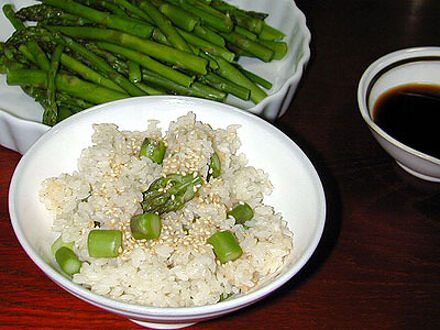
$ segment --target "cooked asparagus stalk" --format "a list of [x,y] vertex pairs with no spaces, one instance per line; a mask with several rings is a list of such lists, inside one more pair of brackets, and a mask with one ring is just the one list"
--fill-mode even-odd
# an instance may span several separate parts
[[151,184],[147,191],[143,193],[142,207],[145,213],[149,213],[156,212],[160,214],[162,213],[179,210],[183,207],[185,203],[195,197],[202,184],[202,179],[198,173],[194,172],[193,174],[185,175],[174,174],[159,178]]

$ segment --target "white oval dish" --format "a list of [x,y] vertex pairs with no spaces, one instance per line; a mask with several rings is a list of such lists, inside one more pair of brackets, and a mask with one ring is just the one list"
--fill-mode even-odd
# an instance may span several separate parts
[[[263,0],[232,0],[227,2],[245,9],[268,13],[267,23],[283,31],[286,35],[285,40],[288,44],[289,49],[286,58],[265,63],[257,59],[242,57],[238,62],[247,69],[260,75],[273,83],[273,87],[268,92],[268,97],[256,105],[249,101],[245,102],[233,96],[229,96],[226,103],[256,114],[270,121],[274,121],[286,112],[296,90],[305,68],[310,58],[310,49],[309,45],[311,36],[306,24],[305,16],[297,7],[294,1],[288,0],[267,1]],[[43,111],[42,107],[28,96],[18,86],[8,86],[4,75],[0,75],[0,121],[6,121],[10,128],[6,133],[0,132],[0,144],[4,146],[22,153],[26,152],[28,146],[34,142],[31,137],[35,136],[48,129],[46,125],[40,124],[44,127],[33,126],[25,129],[36,129],[36,131],[23,137],[23,121],[15,120],[16,118],[40,123]],[[0,40],[4,41],[13,33],[13,28],[1,12],[0,14]],[[31,0],[6,0],[6,3],[13,3],[16,9],[36,3]],[[13,116],[2,116],[2,112],[7,112]]]
[[408,146],[395,139],[380,128],[372,119],[372,113],[376,102],[380,95],[395,87],[410,84],[432,84],[440,86],[440,47],[419,47],[399,50],[386,55],[378,59],[370,65],[361,77],[358,88],[358,105],[362,116],[376,140],[396,161],[398,165],[411,174],[422,179],[435,182],[440,182],[440,159],[434,157],[423,153]]
[[[326,214],[326,203],[323,189],[318,175],[307,157],[295,143],[271,124],[252,114],[221,103],[186,97],[167,97],[157,96],[126,99],[94,107],[67,119],[48,131],[32,145],[20,161],[12,178],[9,197],[9,207],[12,225],[20,243],[33,262],[52,280],[69,292],[81,299],[101,308],[127,317],[142,325],[157,328],[178,328],[197,322],[226,314],[256,302],[268,295],[291,279],[307,262],[316,248],[323,232]],[[38,193],[44,179],[75,170],[81,150],[91,144],[92,124],[112,122],[125,130],[145,130],[148,118],[160,120],[160,127],[166,129],[170,121],[190,111],[194,112],[199,120],[208,123],[214,128],[224,128],[230,124],[239,124],[238,134],[242,143],[241,152],[245,153],[251,165],[266,171],[274,187],[273,193],[265,198],[265,202],[282,214],[294,236],[294,250],[282,271],[270,282],[248,294],[213,305],[183,308],[162,308],[143,306],[125,303],[98,295],[74,283],[59,273],[51,264],[50,244],[56,236],[51,230],[52,219],[49,212],[39,200]]]

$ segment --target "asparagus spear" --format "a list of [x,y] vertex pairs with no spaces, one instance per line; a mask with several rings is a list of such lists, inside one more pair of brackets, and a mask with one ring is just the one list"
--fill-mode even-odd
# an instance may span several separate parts
[[259,39],[261,40],[257,41],[265,47],[270,49],[274,52],[273,59],[275,59],[279,60],[283,58],[284,58],[287,53],[288,49],[288,46],[286,42],[280,41],[271,40],[267,40]]
[[15,17],[20,19],[23,21],[29,21],[44,22],[52,24],[77,25],[83,25],[87,23],[91,23],[91,21],[87,19],[75,15],[69,14],[58,8],[57,8],[43,4],[38,4],[22,8],[15,13]]
[[128,61],[128,75],[129,81],[135,84],[141,81],[142,81],[142,76],[141,69],[139,64],[133,61]]
[[210,42],[218,46],[223,47],[225,46],[225,40],[217,33],[206,27],[204,27],[199,25],[194,28],[194,29],[193,33],[200,38]]
[[206,69],[208,61],[205,59],[150,40],[145,40],[119,31],[101,28],[87,27],[69,27],[51,26],[47,28],[53,31],[57,31],[72,37],[87,39],[107,41],[107,42],[116,43],[129,48],[135,49],[145,54],[174,65],[184,69],[187,69],[199,74],[206,74]]
[[161,3],[158,7],[160,11],[172,21],[176,26],[181,28],[189,32],[193,31],[200,22],[199,17],[183,9],[169,3]]
[[89,19],[89,20],[111,28],[125,32],[143,38],[149,38],[153,30],[152,26],[143,22],[127,19],[111,13],[99,11],[87,6],[82,5],[72,0],[39,0],[45,3],[60,8],[72,14]]
[[234,82],[239,85],[249,89],[251,91],[250,98],[254,103],[258,103],[264,99],[268,95],[262,89],[255,84],[242,73],[232,64],[226,61],[220,57],[216,57],[215,59],[219,66],[219,67],[216,73],[225,78]]
[[63,53],[61,56],[61,63],[65,68],[70,69],[73,73],[77,74],[87,80],[111,89],[125,93],[124,89],[123,89],[117,84],[113,82],[114,81],[103,76],[99,73],[93,70],[93,69],[72,57],[67,54]]
[[223,47],[218,46],[198,37],[193,34],[180,29],[179,28],[178,32],[184,39],[193,45],[199,48],[204,52],[214,55],[223,57],[226,61],[232,62],[235,57],[234,53]]
[[194,80],[194,78],[184,74],[172,68],[157,61],[146,55],[131,49],[128,49],[114,44],[103,42],[97,42],[96,44],[99,48],[120,54],[125,57],[152,71],[164,76],[173,81],[185,87],[189,87]]
[[255,41],[248,39],[244,36],[236,32],[232,32],[228,33],[221,33],[222,36],[228,41],[242,49],[248,53],[249,53],[264,61],[264,62],[268,62],[273,58],[274,52],[270,49],[262,45]]
[[43,113],[43,117],[42,121],[44,125],[45,124],[52,126],[57,123],[58,110],[57,105],[55,101],[56,93],[56,88],[55,81],[58,71],[60,62],[60,58],[63,51],[64,45],[58,45],[52,55],[51,60],[50,66],[49,70],[47,74],[47,95],[48,105]]
[[174,174],[159,178],[151,184],[147,191],[143,193],[142,207],[145,213],[151,213],[156,212],[160,214],[162,213],[179,210],[184,206],[184,204],[194,198],[202,184],[202,179],[198,173],[194,172],[193,174],[186,175]]
[[262,20],[263,20],[269,15],[266,13],[253,11],[249,11],[241,9],[233,5],[229,4],[224,1],[220,0],[212,0],[214,1],[210,1],[210,5],[214,8],[222,12],[226,13],[230,15],[234,12],[239,11],[249,16],[258,18]]
[[[90,107],[94,106],[95,104],[86,101],[72,96],[64,92],[58,90],[56,94],[56,103],[59,108],[60,112],[62,107],[68,107],[77,110],[74,112],[77,112]],[[47,94],[46,89],[42,88],[35,87],[29,86],[21,86],[25,93],[29,95],[34,98],[38,102],[47,104]]]
[[110,12],[119,16],[129,19],[130,17],[124,10],[114,3],[114,1],[108,0],[79,0],[82,4],[93,7],[94,8],[99,10],[101,9],[105,9]]
[[209,99],[222,102],[226,99],[226,93],[217,89],[203,84],[199,82],[193,82],[190,87],[185,87],[174,82],[149,70],[143,69],[143,80],[155,86],[158,86],[163,89],[171,93],[179,95],[192,96]]
[[199,77],[199,81],[206,84],[230,94],[234,95],[244,100],[249,100],[250,96],[250,90],[220,76],[210,71],[208,74]]
[[[62,73],[58,73],[55,80],[57,89],[65,92],[73,96],[93,103],[98,104],[125,98],[130,97],[126,94],[115,91],[80,79],[74,76]],[[7,80],[8,85],[30,86],[42,88],[47,88],[47,74],[45,71],[34,69],[21,69],[17,70],[8,71]]]
[[136,85],[138,87],[144,91],[149,95],[165,95],[168,94],[164,91],[156,87],[149,86],[141,82],[137,82]]
[[170,43],[176,48],[182,51],[191,53],[191,50],[184,39],[177,32],[175,28],[172,24],[170,20],[164,15],[152,4],[148,1],[142,0],[138,2],[139,8],[146,13],[151,17],[155,24],[167,38]]
[[235,6],[229,4],[223,1],[212,1],[211,6],[216,9],[228,15],[233,19],[235,23],[257,34],[260,34],[263,28],[264,20],[267,15],[266,14],[242,10]]
[[110,2],[115,5],[123,8],[136,17],[138,17],[147,22],[151,24],[155,23],[154,22],[150,15],[140,10],[140,8],[126,0],[105,0],[102,2],[106,3]]
[[167,0],[167,1],[188,11],[199,17],[202,22],[207,25],[212,27],[216,30],[226,32],[230,32],[233,27],[233,23],[229,16],[223,15],[214,14],[205,7],[200,6],[200,2],[192,0]]
[[[22,51],[26,54],[30,55],[40,67],[44,70],[49,71],[50,63],[44,52],[35,40],[30,40],[22,47]],[[12,5],[6,3],[2,8],[5,15],[10,21],[11,23],[17,31],[22,31],[26,28],[24,24],[20,20],[16,18]]]
[[285,34],[277,29],[265,23],[264,24],[262,30],[259,36],[261,38],[259,39],[268,40],[274,40],[281,39],[285,37]]

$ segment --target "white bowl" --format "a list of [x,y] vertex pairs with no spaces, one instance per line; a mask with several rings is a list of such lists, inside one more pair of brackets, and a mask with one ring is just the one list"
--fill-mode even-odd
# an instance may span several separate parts
[[[26,252],[36,265],[52,280],[77,297],[94,305],[134,320],[140,324],[158,328],[177,328],[232,312],[260,300],[290,280],[304,265],[312,255],[321,237],[325,221],[326,205],[324,193],[319,177],[307,157],[294,142],[268,122],[254,115],[225,104],[193,98],[156,96],[126,99],[94,107],[67,119],[48,131],[32,145],[20,161],[12,178],[9,196],[9,207],[12,225],[19,241]],[[159,119],[161,128],[167,128],[170,121],[190,111],[194,112],[199,120],[209,123],[213,128],[223,128],[232,123],[242,125],[237,132],[243,144],[239,151],[246,153],[250,164],[267,172],[274,187],[273,193],[264,200],[282,214],[294,236],[294,249],[284,268],[271,282],[248,294],[213,305],[183,308],[160,308],[128,304],[98,295],[74,283],[59,273],[51,264],[49,246],[55,237],[51,230],[51,216],[39,200],[38,192],[44,179],[75,170],[81,150],[91,144],[92,123],[114,122],[123,130],[145,130],[148,119]]]
[[380,58],[370,65],[361,77],[358,88],[358,103],[361,114],[375,138],[379,143],[396,161],[401,167],[409,173],[422,179],[435,182],[440,182],[440,159],[431,156],[414,149],[400,142],[381,129],[372,119],[372,114],[375,104],[379,97],[387,91],[396,87],[409,84],[430,84],[440,86],[440,47],[418,47],[405,49],[393,52]]
[[[243,57],[238,61],[244,67],[260,75],[273,83],[272,89],[268,90],[268,97],[256,105],[249,101],[243,101],[230,95],[226,102],[239,108],[248,110],[268,120],[273,121],[283,115],[287,110],[303,73],[304,69],[310,58],[310,50],[309,45],[311,36],[306,24],[305,16],[297,7],[293,0],[279,0],[275,1],[259,0],[232,0],[227,2],[245,9],[260,11],[268,13],[267,23],[283,31],[286,35],[285,40],[288,44],[289,50],[284,59],[265,63],[257,59]],[[7,86],[6,81],[6,75],[0,75],[0,124],[3,120],[9,128],[6,132],[0,130],[0,144],[21,153],[25,152],[34,141],[33,137],[50,128],[42,124],[25,127],[36,132],[24,133],[23,121],[17,120],[17,118],[40,123],[43,111],[42,107],[27,95],[18,86]],[[13,33],[13,28],[1,12],[0,14],[0,40],[4,41]],[[6,0],[5,3],[13,3],[16,9],[36,3],[32,0]],[[7,112],[13,116],[6,116],[1,112]]]

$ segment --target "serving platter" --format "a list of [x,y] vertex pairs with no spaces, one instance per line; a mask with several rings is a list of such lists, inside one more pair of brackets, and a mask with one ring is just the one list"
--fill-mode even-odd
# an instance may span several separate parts
[[[268,13],[267,23],[282,31],[286,34],[284,41],[288,43],[289,50],[286,56],[281,60],[276,60],[266,63],[254,58],[241,57],[238,62],[242,66],[272,82],[273,87],[267,91],[268,97],[256,105],[249,101],[244,101],[232,96],[228,96],[226,103],[253,113],[269,121],[274,121],[286,112],[291,101],[310,56],[310,50],[309,45],[311,36],[306,24],[306,20],[304,15],[292,0],[279,0],[275,1],[257,0],[231,0],[230,3],[246,10],[253,10]],[[6,147],[22,153],[34,142],[33,138],[40,135],[50,127],[40,124],[31,126],[34,131],[25,133],[23,125],[28,121],[37,123],[41,122],[43,110],[40,104],[27,95],[17,86],[7,86],[6,81],[6,75],[2,74],[0,78],[0,129],[0,144]],[[0,16],[0,41],[8,40],[14,29],[1,11]],[[16,9],[35,4],[37,2],[30,0],[6,0],[1,4],[12,3]]]

